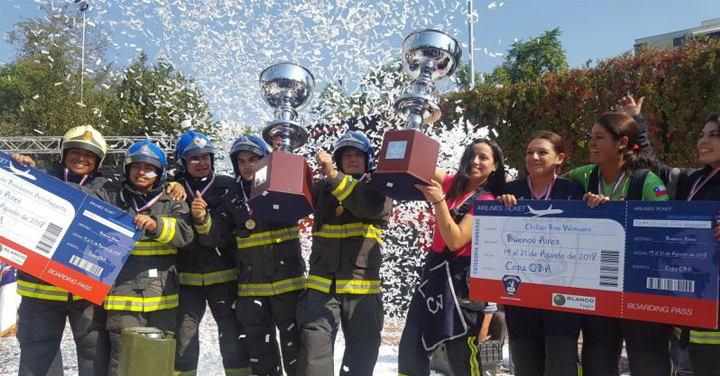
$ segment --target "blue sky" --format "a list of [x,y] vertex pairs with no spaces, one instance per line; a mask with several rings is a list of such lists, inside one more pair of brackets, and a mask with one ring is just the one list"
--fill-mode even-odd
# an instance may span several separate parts
[[[225,0],[204,1],[135,0],[93,0],[94,6],[88,14],[90,19],[110,33],[109,37],[116,45],[108,52],[108,59],[123,67],[139,48],[147,51],[151,58],[168,55],[180,70],[195,77],[219,120],[227,118],[246,124],[257,124],[269,118],[270,112],[258,96],[257,77],[261,69],[273,62],[284,60],[296,61],[310,68],[315,73],[319,87],[342,76],[349,92],[368,69],[399,57],[403,36],[418,28],[440,28],[453,35],[465,45],[463,59],[467,61],[468,29],[465,16],[467,1],[437,0]],[[558,27],[562,30],[561,40],[571,67],[581,66],[589,59],[605,59],[632,49],[635,39],[699,26],[701,21],[720,17],[720,0],[474,0],[477,16],[474,30],[476,71],[489,73],[504,57],[491,57],[488,53],[505,55],[512,41],[540,35],[543,31]],[[37,3],[48,3],[52,0],[0,0],[0,33],[6,35],[20,19],[38,16]],[[12,61],[15,53],[4,39],[0,42],[0,64]],[[72,0],[54,0],[56,4]]]

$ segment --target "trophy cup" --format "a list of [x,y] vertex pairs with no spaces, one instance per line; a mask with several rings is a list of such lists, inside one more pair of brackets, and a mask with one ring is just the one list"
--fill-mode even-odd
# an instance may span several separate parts
[[296,121],[299,110],[307,106],[312,99],[315,83],[313,75],[305,68],[292,63],[280,63],[271,66],[262,71],[260,78],[261,90],[265,101],[275,110],[274,114],[275,120],[267,124],[262,133],[263,139],[272,146],[279,137],[281,144],[279,150],[262,159],[256,165],[255,177],[250,197],[250,206],[257,215],[272,220],[287,222],[296,222],[313,212],[311,192],[312,174],[303,156],[292,154],[293,150],[305,144],[309,133]]
[[450,36],[437,30],[417,30],[406,37],[403,43],[403,55],[402,62],[405,72],[414,80],[406,87],[404,95],[395,101],[394,106],[397,114],[406,120],[405,129],[386,132],[379,157],[378,165],[371,182],[372,186],[387,196],[397,200],[423,200],[425,196],[413,186],[417,184],[429,184],[435,173],[439,151],[439,143],[419,131],[422,126],[431,124],[440,118],[441,112],[435,87],[435,83],[453,74],[461,57],[461,51],[458,42]]

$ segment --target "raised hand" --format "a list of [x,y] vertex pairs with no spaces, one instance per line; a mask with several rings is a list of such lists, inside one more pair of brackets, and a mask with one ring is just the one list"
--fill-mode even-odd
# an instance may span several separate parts
[[316,156],[316,161],[318,164],[321,173],[328,178],[334,178],[336,174],[333,164],[332,156],[328,153],[324,151],[319,151]]
[[634,96],[628,95],[621,98],[617,107],[617,111],[632,117],[636,116],[640,114],[645,97],[640,97],[636,102]]
[[206,210],[207,204],[202,197],[201,193],[198,191],[196,191],[196,197],[191,204],[191,213],[194,219],[201,219],[205,218],[206,214]]

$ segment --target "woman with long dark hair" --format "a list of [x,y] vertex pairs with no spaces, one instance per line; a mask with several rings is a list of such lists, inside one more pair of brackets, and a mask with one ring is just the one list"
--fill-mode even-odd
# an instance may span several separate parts
[[[510,350],[515,368],[515,376],[576,376],[578,372],[578,340],[583,316],[573,313],[538,309],[525,307],[505,305],[508,329]],[[526,177],[509,182],[506,187],[506,193],[497,199],[509,206],[517,205],[517,200],[581,200],[584,192],[579,184],[566,178],[559,176],[565,157],[565,145],[561,136],[551,131],[539,131],[534,134],[526,149],[525,160]]]
[[[411,302],[399,348],[398,371],[401,375],[423,376],[429,374],[429,358],[435,348],[444,343],[451,375],[480,375],[480,368],[476,335],[480,330],[484,316],[485,303],[469,301],[468,271],[470,263],[470,248],[473,224],[472,203],[477,199],[491,200],[504,192],[505,174],[502,151],[494,141],[482,138],[475,140],[465,148],[456,175],[448,175],[438,169],[434,179],[429,186],[420,185],[416,186],[432,204],[435,212],[435,229],[432,248],[428,254],[423,269],[420,283]],[[442,295],[442,305],[438,305],[435,297]]]
[[[591,164],[573,169],[569,174],[570,179],[579,183],[587,193],[583,196],[591,208],[608,201],[623,200],[664,201],[669,199],[665,186],[658,176],[648,170],[654,167],[654,161],[648,151],[640,147],[640,129],[633,117],[620,113],[606,113],[599,116],[592,128],[588,143]],[[670,326],[665,324],[588,315],[584,315],[582,324],[583,340],[582,355],[583,375],[588,376],[615,376],[619,374],[618,367],[623,340],[625,340],[630,369],[633,376],[665,376],[671,373],[669,346]]]

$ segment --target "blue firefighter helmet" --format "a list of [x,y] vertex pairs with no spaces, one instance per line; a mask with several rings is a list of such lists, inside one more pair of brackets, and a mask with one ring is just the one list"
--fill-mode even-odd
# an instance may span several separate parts
[[148,139],[134,143],[128,148],[124,156],[124,167],[125,179],[128,179],[128,173],[129,165],[133,163],[143,162],[148,163],[160,169],[159,178],[154,185],[157,185],[164,180],[167,167],[167,161],[164,153],[161,148],[153,143]]
[[230,154],[230,159],[236,176],[240,175],[237,165],[237,158],[240,151],[248,151],[258,155],[261,159],[271,153],[269,148],[262,138],[249,134],[245,134],[234,141],[231,147]]
[[201,154],[211,154],[211,165],[214,171],[214,148],[212,142],[208,137],[201,133],[190,130],[181,136],[176,144],[175,151],[178,167],[181,172],[186,172],[185,160]]
[[359,149],[365,154],[366,166],[366,172],[372,172],[372,160],[374,153],[372,146],[368,138],[361,133],[356,131],[348,131],[335,142],[333,153],[333,159],[335,160],[338,170],[342,171],[341,160],[342,150],[347,147],[353,147]]

